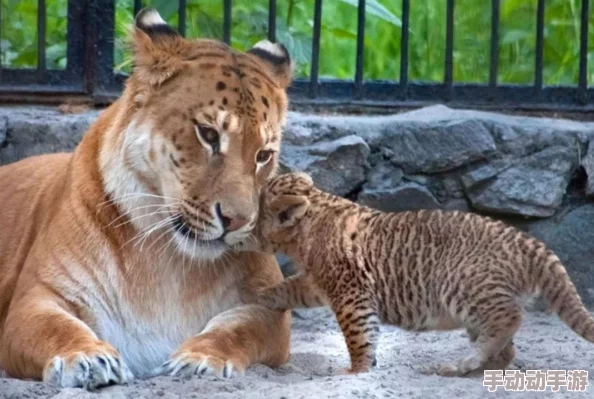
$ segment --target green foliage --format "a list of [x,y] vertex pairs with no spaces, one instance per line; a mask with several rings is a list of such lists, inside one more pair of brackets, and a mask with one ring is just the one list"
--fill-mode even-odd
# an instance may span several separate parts
[[[536,14],[537,0],[501,0],[498,80],[503,83],[531,84],[534,79]],[[576,85],[578,78],[579,43],[581,0],[546,0],[543,82],[552,85]],[[454,81],[460,82],[487,83],[489,74],[491,19],[491,2],[487,0],[455,0]],[[444,76],[446,0],[411,0],[410,16],[409,75],[411,80],[441,82]],[[366,79],[397,80],[400,72],[400,48],[402,17],[401,0],[366,0],[364,75]],[[352,80],[355,72],[358,0],[325,0],[323,4],[320,67],[320,76]],[[4,67],[35,67],[37,63],[37,41],[36,26],[37,0],[1,0],[1,60]],[[286,45],[297,64],[296,75],[303,77],[310,75],[314,0],[284,0],[277,2],[277,39]],[[267,36],[268,0],[233,1],[231,46],[243,51]],[[187,0],[187,37],[223,38],[223,2],[219,0]],[[47,65],[51,68],[64,68],[66,63],[66,20],[67,0],[47,0]],[[129,72],[131,64],[129,52],[125,43],[133,17],[133,0],[116,0],[116,34],[115,49],[116,71]],[[177,27],[177,0],[145,0],[143,4],[155,7],[170,24]],[[594,83],[594,11],[589,21],[589,82]]]
[[[18,67],[36,67],[38,62],[37,47],[37,0],[2,0],[0,4],[1,10],[1,18],[0,25],[2,30],[0,42],[1,50],[1,61],[3,66]],[[66,60],[67,0],[51,0],[46,2],[47,8],[46,37],[46,59],[47,67],[53,69],[65,68]]]

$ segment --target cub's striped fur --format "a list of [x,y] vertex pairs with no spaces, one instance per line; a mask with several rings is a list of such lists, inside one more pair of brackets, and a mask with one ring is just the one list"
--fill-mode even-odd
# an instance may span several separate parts
[[261,203],[261,213],[253,242],[243,243],[244,250],[283,251],[301,267],[301,273],[272,288],[243,294],[247,299],[277,309],[331,305],[346,339],[351,359],[351,372],[368,371],[374,363],[379,323],[389,323],[411,331],[444,330],[466,327],[475,348],[455,364],[443,364],[438,371],[440,375],[462,375],[493,362],[503,368],[511,362],[515,354],[512,339],[520,325],[523,311],[522,297],[542,293],[563,321],[588,341],[594,342],[594,318],[586,309],[558,257],[541,242],[520,231],[501,222],[469,213],[422,210],[417,212],[385,213],[364,207],[316,189],[308,175],[301,173],[280,175],[267,184]]

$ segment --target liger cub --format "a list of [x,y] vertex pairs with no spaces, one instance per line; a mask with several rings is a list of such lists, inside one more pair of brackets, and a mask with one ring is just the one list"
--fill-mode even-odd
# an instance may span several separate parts
[[438,375],[460,376],[495,362],[503,368],[513,360],[515,351],[512,340],[521,323],[524,297],[542,293],[562,320],[588,341],[594,342],[594,318],[587,310],[558,257],[541,242],[506,224],[476,214],[435,210],[394,213],[387,213],[361,206],[315,188],[310,177],[303,173],[283,174],[269,181],[262,193],[259,218],[251,239],[240,244],[240,250],[281,251],[291,257],[300,269],[300,273],[271,288],[243,292],[244,299],[274,309],[284,309],[330,305],[344,334],[351,359],[350,373],[367,372],[374,365],[379,323],[388,323],[411,331],[467,329],[474,349],[454,364],[440,365]]

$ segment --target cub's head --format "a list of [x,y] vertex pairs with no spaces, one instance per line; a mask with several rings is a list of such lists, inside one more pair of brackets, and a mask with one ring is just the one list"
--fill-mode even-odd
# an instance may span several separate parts
[[213,259],[223,254],[226,248],[249,234],[256,222],[260,189],[268,177],[275,173],[287,106],[286,89],[291,81],[291,62],[285,47],[264,40],[245,53],[235,51],[221,42],[210,40],[186,40],[164,22],[156,10],[146,9],[138,14],[134,29],[134,68],[122,96],[104,117],[107,131],[101,147],[100,164],[106,192],[140,234],[159,235],[189,255],[198,258]]
[[284,174],[270,180],[263,190],[261,196],[260,213],[257,224],[252,235],[234,245],[234,249],[240,251],[260,251],[273,253],[280,250],[286,252],[289,248],[294,248],[297,243],[303,241],[303,236],[309,223],[306,219],[306,214],[310,206],[309,196],[315,188],[311,177],[304,172]]

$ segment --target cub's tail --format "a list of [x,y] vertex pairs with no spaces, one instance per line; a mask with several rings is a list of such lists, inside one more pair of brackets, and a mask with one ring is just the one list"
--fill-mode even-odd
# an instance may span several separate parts
[[549,301],[551,308],[570,328],[590,342],[594,343],[594,318],[590,312],[586,309],[579,294],[570,279],[565,268],[558,257],[551,250],[546,250],[539,260],[538,264],[534,264],[534,273],[537,279],[536,283],[545,298]]

